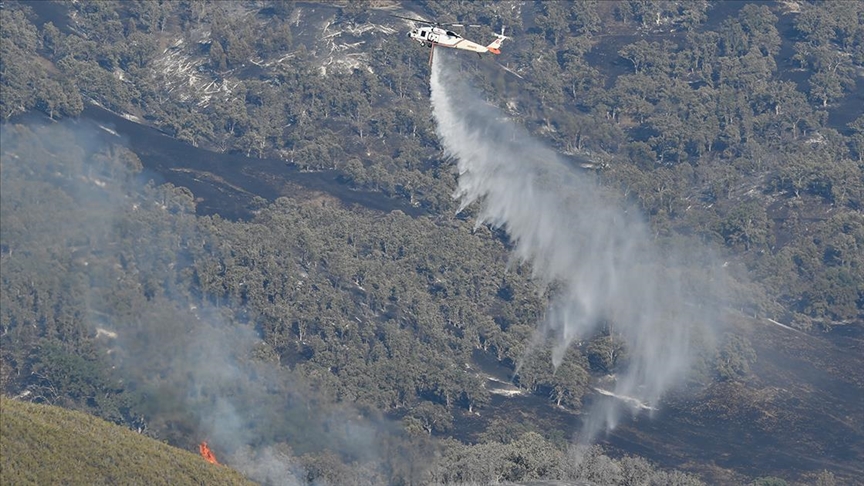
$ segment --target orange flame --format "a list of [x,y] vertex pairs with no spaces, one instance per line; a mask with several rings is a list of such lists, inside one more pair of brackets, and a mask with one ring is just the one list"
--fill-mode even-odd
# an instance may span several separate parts
[[212,464],[219,464],[214,454],[205,441],[200,443],[199,450],[201,455],[204,459]]

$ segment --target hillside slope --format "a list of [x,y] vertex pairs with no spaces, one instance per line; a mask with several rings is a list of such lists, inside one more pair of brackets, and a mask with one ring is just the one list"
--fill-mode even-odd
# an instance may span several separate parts
[[[682,396],[670,396],[650,421],[636,415],[603,442],[618,456],[637,453],[665,468],[682,467],[717,484],[746,484],[755,475],[805,481],[823,469],[849,482],[861,476],[861,343],[864,306],[864,89],[864,29],[861,2],[613,2],[435,1],[310,3],[275,0],[219,2],[6,1],[0,11],[0,96],[2,189],[0,249],[0,387],[7,396],[31,396],[135,428],[142,420],[152,436],[189,451],[206,436],[218,452],[232,450],[213,431],[256,451],[285,450],[286,469],[296,466],[310,484],[386,484],[420,484],[586,478],[598,484],[627,484],[644,463],[630,461],[629,471],[599,460],[595,467],[616,473],[600,481],[558,468],[586,407],[600,401],[642,348],[623,340],[620,312],[574,347],[556,370],[547,348],[528,356],[557,288],[536,282],[531,265],[513,265],[512,236],[476,223],[479,203],[460,213],[452,195],[463,179],[443,153],[430,112],[428,53],[404,36],[412,24],[389,14],[463,23],[465,38],[482,41],[505,26],[511,39],[497,58],[452,53],[464,75],[505,118],[523,126],[651,225],[651,241],[665,254],[704,248],[705,259],[687,257],[680,274],[692,309],[723,308],[731,327],[717,339],[706,339]],[[347,417],[385,417],[383,431],[358,446]],[[376,213],[338,204],[361,193],[379,196]],[[692,288],[726,278],[730,289],[694,299]],[[295,177],[328,177],[332,189],[307,189]],[[89,117],[96,105],[110,109],[124,124]],[[211,410],[224,402],[235,421],[219,420]],[[619,261],[573,250],[580,262]],[[257,471],[225,456],[223,461],[253,477]],[[60,123],[26,120],[37,112]],[[440,459],[425,448],[444,443]],[[403,459],[392,454],[418,442]]]
[[148,484],[152,485],[211,484],[235,485],[252,484],[235,471],[226,467],[211,465],[195,454],[175,448],[86,414],[55,407],[3,399],[0,403],[0,449],[2,458],[0,480],[4,484]]

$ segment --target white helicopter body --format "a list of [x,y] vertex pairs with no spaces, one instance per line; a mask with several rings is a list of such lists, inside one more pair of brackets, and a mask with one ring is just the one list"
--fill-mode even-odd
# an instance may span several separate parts
[[502,42],[510,37],[505,36],[503,26],[500,34],[496,34],[496,39],[486,46],[466,39],[454,32],[444,27],[449,26],[465,26],[458,23],[449,23],[445,24],[414,18],[391,15],[395,17],[427,25],[415,27],[407,34],[409,38],[425,46],[430,48],[430,64],[431,64],[435,46],[459,49],[474,52],[479,55],[485,53],[500,54],[500,47]]
[[502,34],[498,34],[496,39],[486,47],[482,45],[464,38],[460,35],[452,31],[436,26],[425,26],[412,29],[408,34],[409,37],[427,47],[439,46],[459,49],[471,51],[480,54],[490,52],[494,54],[500,54],[500,46],[503,40],[508,38]]

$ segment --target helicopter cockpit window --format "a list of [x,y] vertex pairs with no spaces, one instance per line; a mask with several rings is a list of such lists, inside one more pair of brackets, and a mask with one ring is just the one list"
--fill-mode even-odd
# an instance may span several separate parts
[[420,37],[425,38],[427,33],[426,31],[421,31],[420,33]]
[[447,31],[446,34],[449,37],[457,37],[459,36],[455,33],[451,31]]

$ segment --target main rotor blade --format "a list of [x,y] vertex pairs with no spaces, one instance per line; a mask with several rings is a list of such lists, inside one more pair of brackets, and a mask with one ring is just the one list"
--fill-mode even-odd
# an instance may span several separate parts
[[524,79],[523,76],[519,74],[515,71],[511,69],[496,61],[493,62],[506,71],[512,74],[520,79]]
[[425,20],[416,18],[407,17],[396,15],[390,14],[390,16],[402,19],[407,20],[423,23],[431,25],[439,25],[438,23]]
[[[412,21],[426,24],[434,26],[454,26],[465,27],[467,24],[457,23],[450,23],[434,22],[422,19],[402,16],[397,15],[393,14],[388,14],[393,17]],[[481,27],[481,25],[469,24],[468,27]]]

